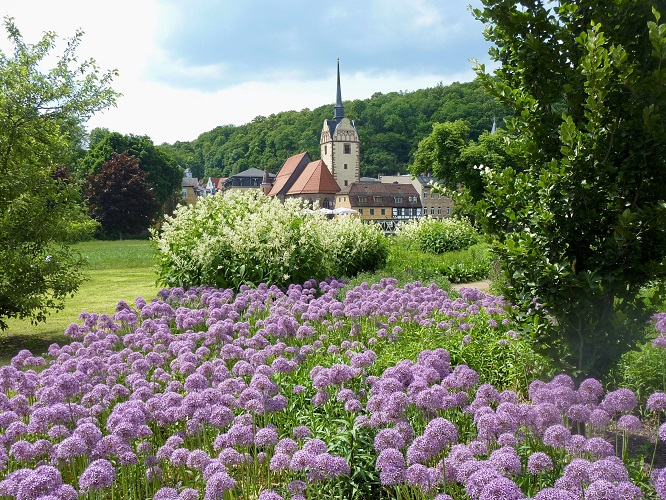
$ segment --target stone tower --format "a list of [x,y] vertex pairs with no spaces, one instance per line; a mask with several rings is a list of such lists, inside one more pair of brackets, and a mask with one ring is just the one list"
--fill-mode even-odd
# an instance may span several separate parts
[[344,116],[344,110],[341,95],[339,58],[337,64],[337,93],[333,119],[324,121],[320,139],[321,158],[328,167],[341,189],[360,180],[360,147],[358,133],[354,123]]

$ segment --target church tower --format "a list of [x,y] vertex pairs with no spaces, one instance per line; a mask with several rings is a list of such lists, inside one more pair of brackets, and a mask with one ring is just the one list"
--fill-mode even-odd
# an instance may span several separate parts
[[360,147],[358,133],[354,123],[344,116],[344,109],[341,96],[339,57],[337,63],[337,93],[333,119],[324,121],[320,139],[321,158],[328,167],[339,186],[343,189],[352,183],[360,181]]

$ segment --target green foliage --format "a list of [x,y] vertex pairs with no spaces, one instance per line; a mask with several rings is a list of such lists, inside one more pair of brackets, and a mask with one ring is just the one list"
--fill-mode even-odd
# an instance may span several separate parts
[[459,120],[453,122],[435,123],[430,134],[419,142],[410,171],[414,175],[424,172],[431,172],[433,176],[439,179],[444,188],[454,194],[462,190],[472,203],[482,199],[484,192],[484,185],[481,173],[482,169],[502,169],[514,164],[515,160],[507,147],[508,141],[507,132],[503,129],[497,129],[493,134],[485,130],[476,141],[470,139],[470,129],[467,121]]
[[155,232],[153,237],[159,251],[159,275],[163,283],[169,286],[188,286],[204,284],[237,289],[242,285],[257,285],[261,283],[281,286],[291,283],[301,283],[311,279],[324,279],[330,276],[349,276],[366,269],[374,269],[386,260],[387,245],[378,227],[363,225],[360,220],[348,218],[328,220],[315,211],[309,210],[301,199],[287,199],[283,204],[277,198],[269,198],[257,191],[232,190],[226,194],[202,198],[193,206],[183,206],[177,209],[173,217],[168,217],[159,233]]
[[[345,115],[355,120],[362,142],[360,162],[362,176],[376,177],[379,173],[390,174],[406,172],[419,141],[429,133],[434,123],[463,118],[468,122],[470,138],[477,139],[484,130],[490,130],[495,115],[500,119],[508,113],[496,100],[485,94],[479,82],[454,83],[454,84],[409,92],[376,93],[369,99],[345,102]],[[224,125],[200,135],[195,141],[161,145],[157,148],[173,155],[181,166],[191,168],[194,177],[227,177],[251,167],[268,167],[271,172],[276,173],[286,158],[307,150],[315,160],[319,153],[319,139],[323,121],[333,117],[333,104],[311,110],[287,111],[265,117],[257,117],[249,123],[241,126]]]
[[389,249],[388,241],[376,224],[366,224],[356,217],[339,217],[325,223],[324,234],[327,240],[326,246],[329,250],[327,258],[331,260],[332,275],[339,277],[351,277],[356,275],[360,272],[368,272],[383,268],[387,260]]
[[465,283],[487,279],[491,271],[492,256],[489,244],[476,244],[465,250],[455,251],[444,253],[437,270],[452,283]]
[[477,205],[487,232],[495,237],[495,249],[506,277],[505,295],[533,315],[541,316],[534,334],[578,374],[603,374],[644,336],[642,325],[651,312],[638,292],[645,283],[664,276],[666,251],[664,188],[666,184],[666,123],[660,118],[666,110],[666,75],[661,68],[666,56],[664,28],[651,20],[650,2],[641,0],[586,3],[584,8],[577,3],[561,2],[558,9],[540,5],[525,10],[517,1],[483,0],[484,8],[474,12],[486,25],[487,37],[496,44],[490,54],[503,65],[491,77],[480,64],[476,71],[490,93],[515,111],[508,124],[515,137],[511,147],[517,163],[510,168],[485,170],[486,199]]
[[4,25],[14,49],[12,57],[0,52],[0,185],[0,325],[0,329],[6,329],[5,318],[29,318],[35,321],[44,321],[50,309],[62,309],[64,298],[74,293],[84,278],[81,268],[81,260],[68,244],[89,237],[96,224],[85,215],[77,188],[63,168],[58,169],[57,161],[69,161],[77,147],[72,131],[79,130],[82,123],[94,113],[114,103],[116,95],[109,86],[113,73],[100,74],[93,60],[78,62],[75,54],[82,34],[77,32],[67,43],[61,55],[57,56],[51,69],[45,67],[57,45],[57,35],[48,31],[37,44],[27,44],[11,18],[5,18]]
[[478,242],[480,236],[468,219],[455,217],[444,219],[440,219],[425,217],[418,219],[413,219],[399,226],[395,236],[412,243],[423,252],[439,254],[456,250],[465,249]]
[[104,163],[100,172],[95,175],[89,175],[85,193],[85,198],[89,212],[94,219],[100,222],[102,231],[107,235],[117,236],[122,240],[123,234],[135,235],[147,230],[153,221],[158,209],[158,204],[151,186],[146,179],[148,174],[139,167],[138,159],[127,153],[118,154],[112,153],[111,159]]
[[104,129],[95,129],[91,134],[91,147],[84,157],[78,162],[77,167],[82,176],[87,174],[98,175],[106,161],[111,160],[114,154],[121,154],[126,152],[135,157],[139,163],[139,167],[147,173],[147,180],[152,186],[157,200],[163,213],[170,213],[174,208],[179,197],[182,178],[182,170],[178,165],[175,158],[163,150],[156,147],[148,136],[124,135]]
[[640,345],[638,349],[627,352],[621,357],[617,366],[613,371],[612,375],[613,385],[619,387],[625,387],[634,391],[642,402],[645,402],[650,395],[655,392],[666,392],[666,356],[663,348],[653,347],[651,341]]

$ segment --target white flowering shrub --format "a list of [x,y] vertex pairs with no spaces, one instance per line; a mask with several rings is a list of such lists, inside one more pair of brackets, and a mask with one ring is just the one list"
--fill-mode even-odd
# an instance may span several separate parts
[[346,276],[385,261],[387,251],[383,235],[373,228],[342,220],[329,221],[319,214],[308,209],[301,200],[289,199],[283,203],[275,198],[270,198],[257,191],[234,190],[225,194],[202,198],[193,206],[179,207],[173,217],[167,218],[160,231],[152,234],[159,253],[159,277],[166,286],[191,286],[203,284],[224,288],[238,289],[242,285],[263,283],[280,286],[333,276]]
[[479,241],[479,234],[468,219],[454,217],[445,219],[425,218],[413,219],[399,226],[396,232],[397,236],[417,245],[421,251],[439,254],[450,251],[466,249]]
[[372,271],[382,268],[385,264],[389,253],[388,241],[378,225],[372,224],[364,224],[359,218],[346,216],[325,221],[327,226],[325,231],[326,245],[328,249],[328,256],[332,261],[332,266],[337,277],[351,277],[363,271]]

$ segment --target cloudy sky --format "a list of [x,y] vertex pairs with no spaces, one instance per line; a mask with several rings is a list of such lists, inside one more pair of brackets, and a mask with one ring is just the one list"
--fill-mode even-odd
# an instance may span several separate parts
[[[483,25],[474,19],[467,6],[480,7],[480,0],[358,0],[354,2],[320,2],[307,0],[119,0],[105,4],[89,0],[4,0],[0,6],[2,16],[11,16],[27,42],[35,43],[44,31],[53,31],[63,38],[72,36],[78,28],[85,32],[78,54],[82,57],[94,57],[101,68],[120,71],[112,86],[123,94],[115,107],[97,115],[88,124],[127,134],[149,135],[155,143],[193,140],[200,134],[223,124],[245,124],[257,116],[289,110],[311,109],[334,102],[336,59],[340,58],[343,100],[366,99],[376,92],[409,91],[473,79],[470,57],[487,63],[488,44],[482,37]],[[0,49],[6,52],[10,47],[3,32]]]

